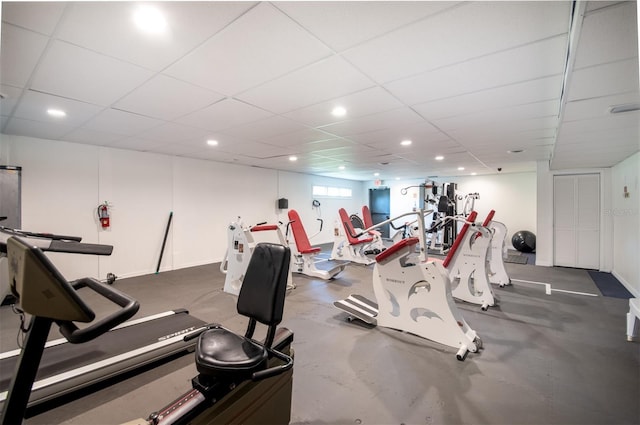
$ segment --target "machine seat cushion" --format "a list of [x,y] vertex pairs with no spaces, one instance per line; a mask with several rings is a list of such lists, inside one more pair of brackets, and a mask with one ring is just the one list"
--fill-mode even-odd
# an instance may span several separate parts
[[234,378],[242,378],[250,375],[254,372],[265,367],[268,359],[268,352],[262,345],[222,328],[214,328],[206,331],[200,336],[196,348],[196,366],[199,373],[207,376],[220,377],[233,375]]
[[321,252],[322,249],[319,247],[310,247],[310,248],[298,251],[302,254],[311,254]]
[[383,262],[387,258],[397,252],[406,247],[410,247],[416,245],[420,240],[416,237],[412,237],[410,238],[403,239],[396,243],[392,246],[376,256],[375,258],[378,263]]

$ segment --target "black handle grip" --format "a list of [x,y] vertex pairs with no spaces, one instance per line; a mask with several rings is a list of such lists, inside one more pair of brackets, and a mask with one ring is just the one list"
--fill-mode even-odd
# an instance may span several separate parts
[[344,221],[343,226],[347,231],[348,231],[350,236],[357,239],[358,238],[364,234],[363,232],[356,234],[354,234],[351,230],[349,223],[345,222]]
[[263,370],[256,372],[252,373],[252,380],[256,381],[279,375],[291,369],[294,363],[293,358],[285,354],[267,347],[268,352],[275,357],[285,362],[285,364],[276,366]]
[[323,219],[319,218],[316,219],[320,221],[320,232],[322,231],[323,225]]
[[78,289],[84,287],[88,287],[102,296],[108,299],[122,308],[102,319],[80,330],[73,322],[59,322],[61,334],[71,343],[83,343],[93,339],[101,335],[135,315],[139,308],[139,303],[134,299],[111,286],[105,284],[93,278],[83,278],[73,283],[74,288]]

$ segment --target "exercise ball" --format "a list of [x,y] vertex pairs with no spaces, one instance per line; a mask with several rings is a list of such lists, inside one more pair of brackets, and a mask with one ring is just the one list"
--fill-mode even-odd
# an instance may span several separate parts
[[511,241],[514,248],[519,251],[525,253],[530,253],[535,251],[536,245],[536,238],[535,234],[526,230],[522,230],[515,233],[514,234]]

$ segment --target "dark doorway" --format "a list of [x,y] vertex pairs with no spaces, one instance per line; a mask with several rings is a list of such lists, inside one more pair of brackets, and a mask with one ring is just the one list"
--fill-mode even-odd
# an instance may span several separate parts
[[16,229],[21,229],[21,167],[0,165],[0,216],[5,219],[0,220],[0,226],[3,226]]
[[[377,224],[388,219],[390,214],[390,188],[374,188],[369,190],[369,206],[373,223]],[[380,232],[383,238],[389,238],[389,224],[387,224],[378,229]]]

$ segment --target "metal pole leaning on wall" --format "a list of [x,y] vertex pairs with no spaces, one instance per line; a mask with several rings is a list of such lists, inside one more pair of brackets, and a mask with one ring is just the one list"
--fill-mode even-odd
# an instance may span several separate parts
[[160,255],[155,273],[158,274],[159,272],[160,267],[165,247],[168,234],[172,220],[173,213],[171,210],[169,217],[165,232],[163,241],[161,249]]

